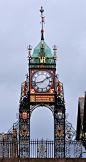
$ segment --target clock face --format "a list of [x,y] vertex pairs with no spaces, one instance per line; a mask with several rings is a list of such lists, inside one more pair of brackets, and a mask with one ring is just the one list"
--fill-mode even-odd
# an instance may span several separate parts
[[53,84],[53,79],[50,73],[49,73],[45,71],[39,71],[37,72],[33,75],[32,79],[31,83],[32,81],[32,85],[35,90],[39,92],[45,92],[49,91],[49,88],[50,90]]

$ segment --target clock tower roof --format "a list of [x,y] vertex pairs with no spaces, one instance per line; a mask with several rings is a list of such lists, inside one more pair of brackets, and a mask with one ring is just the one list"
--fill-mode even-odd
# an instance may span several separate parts
[[[44,40],[41,40],[39,44],[35,47],[33,52],[32,57],[40,57],[38,56],[42,55],[43,52],[46,58],[47,57],[52,58],[53,56],[51,50],[47,45]],[[44,47],[41,47],[42,46]]]
[[[39,57],[46,57],[47,59],[46,59],[46,63],[54,63],[53,55],[52,55],[51,49],[48,47],[44,40],[41,40],[40,43],[35,47],[32,55],[31,58],[33,58],[31,60],[30,63],[38,63],[39,61],[38,61],[39,59],[38,59]],[[49,58],[51,58],[52,60],[51,62],[49,62]],[[37,58],[36,60],[35,58]],[[35,59],[35,60],[34,59]]]

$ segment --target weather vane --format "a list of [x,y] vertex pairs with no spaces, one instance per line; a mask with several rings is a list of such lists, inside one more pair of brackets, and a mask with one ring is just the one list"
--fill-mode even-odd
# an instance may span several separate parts
[[43,34],[44,32],[43,27],[43,23],[45,23],[44,20],[45,16],[44,18],[43,15],[44,10],[42,6],[41,7],[40,11],[41,13],[41,17],[42,19],[40,23],[42,23],[41,36],[41,40],[44,40]]

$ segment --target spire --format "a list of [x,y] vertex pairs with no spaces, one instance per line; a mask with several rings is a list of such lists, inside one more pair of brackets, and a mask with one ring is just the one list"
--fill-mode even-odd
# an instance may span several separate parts
[[40,23],[42,23],[41,36],[41,40],[44,40],[44,35],[43,34],[44,32],[43,27],[44,19],[43,14],[44,10],[42,6],[41,7],[40,11],[41,13],[41,17],[42,19]]

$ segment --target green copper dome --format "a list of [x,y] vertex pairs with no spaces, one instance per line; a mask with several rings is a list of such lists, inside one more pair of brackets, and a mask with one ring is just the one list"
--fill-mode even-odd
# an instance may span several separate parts
[[[46,57],[46,63],[54,63],[53,56],[51,52],[51,50],[47,45],[44,40],[41,40],[39,44],[35,47],[33,53],[31,57],[32,58],[30,62],[31,63],[39,63],[39,59],[34,59],[39,57],[41,56],[42,57]],[[40,47],[43,46],[43,48]],[[49,60],[49,58],[50,58],[50,59]]]

